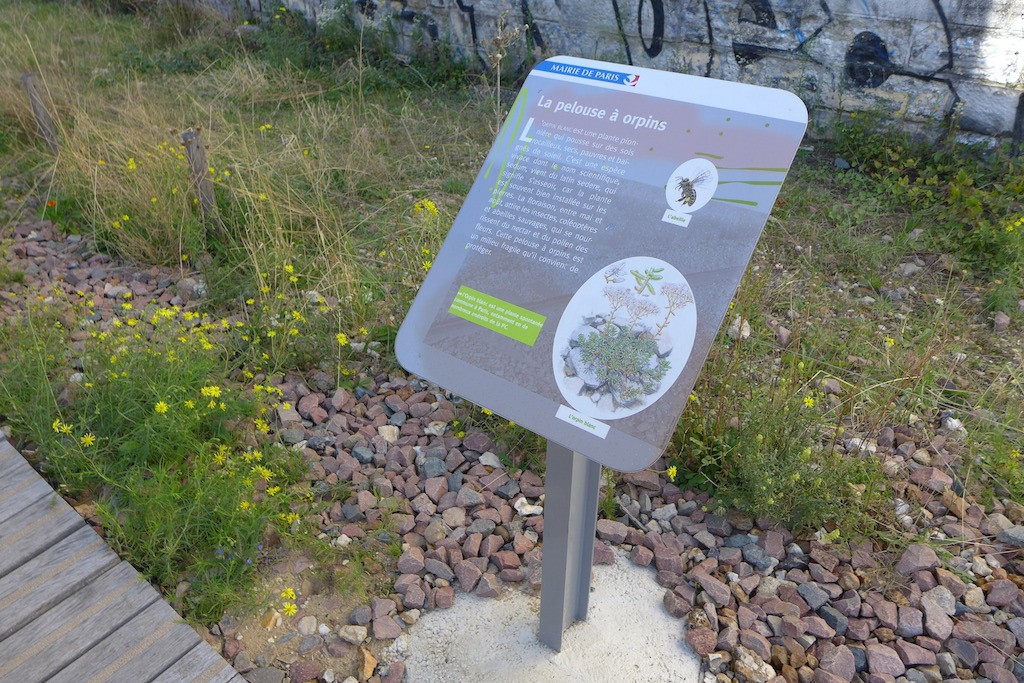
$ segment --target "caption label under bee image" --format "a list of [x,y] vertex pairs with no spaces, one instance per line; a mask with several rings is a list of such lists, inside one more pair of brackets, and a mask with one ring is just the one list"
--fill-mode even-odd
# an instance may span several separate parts
[[712,199],[718,186],[719,179],[717,167],[707,159],[695,158],[683,163],[674,170],[665,186],[665,197],[670,209],[666,211],[663,217],[664,221],[685,226],[689,224],[690,215],[704,206]]

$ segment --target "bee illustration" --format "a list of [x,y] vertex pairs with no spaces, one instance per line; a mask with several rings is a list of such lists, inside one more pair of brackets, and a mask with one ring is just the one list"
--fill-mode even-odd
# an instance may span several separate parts
[[678,177],[676,187],[680,194],[678,201],[685,206],[691,206],[697,201],[697,188],[705,184],[711,179],[712,175],[709,170],[703,170],[692,179],[682,176]]

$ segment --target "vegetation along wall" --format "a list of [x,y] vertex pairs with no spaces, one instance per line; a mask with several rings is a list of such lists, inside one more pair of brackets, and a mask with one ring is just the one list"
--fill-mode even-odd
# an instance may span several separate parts
[[425,42],[444,40],[460,55],[488,67],[494,66],[502,14],[508,27],[530,25],[514,49],[505,49],[503,56],[521,59],[562,53],[784,88],[800,95],[821,123],[837,112],[879,110],[916,128],[952,121],[966,131],[1021,140],[1024,136],[1024,0],[355,0],[286,0],[286,4],[318,21],[338,11],[349,11],[359,20],[393,32],[398,50],[411,52]]

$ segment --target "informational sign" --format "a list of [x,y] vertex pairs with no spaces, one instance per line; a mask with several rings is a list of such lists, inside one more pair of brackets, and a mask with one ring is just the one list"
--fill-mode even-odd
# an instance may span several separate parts
[[561,445],[618,471],[635,471],[651,465],[665,449],[751,255],[803,135],[807,116],[801,100],[785,91],[570,57],[553,57],[536,66],[526,80],[399,333],[396,353],[404,367]]

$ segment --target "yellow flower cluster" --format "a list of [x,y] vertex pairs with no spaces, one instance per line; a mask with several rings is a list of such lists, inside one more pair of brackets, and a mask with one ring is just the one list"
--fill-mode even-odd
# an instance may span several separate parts
[[421,199],[414,204],[413,209],[418,213],[426,213],[433,216],[437,216],[439,212],[434,202],[429,199]]

